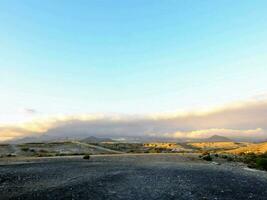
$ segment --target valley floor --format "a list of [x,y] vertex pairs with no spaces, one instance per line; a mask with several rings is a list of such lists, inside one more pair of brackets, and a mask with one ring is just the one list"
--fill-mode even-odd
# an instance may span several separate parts
[[247,170],[241,165],[225,163],[218,165],[198,159],[196,155],[192,154],[140,154],[124,155],[107,155],[91,156],[91,160],[83,160],[81,156],[71,157],[45,158],[11,161],[0,161],[0,199],[90,199],[95,200],[114,199],[142,199],[147,200],[156,199],[160,200],[169,199],[193,200],[200,199],[235,200],[253,199],[262,200],[267,199],[267,173],[262,171],[252,170]]

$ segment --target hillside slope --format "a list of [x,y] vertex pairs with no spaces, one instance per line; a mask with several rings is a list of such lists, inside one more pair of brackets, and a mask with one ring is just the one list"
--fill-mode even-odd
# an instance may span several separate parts
[[193,143],[188,143],[188,145],[192,146],[192,147],[204,150],[226,150],[235,149],[249,145],[249,143],[243,143],[227,142],[197,142]]
[[242,153],[253,153],[257,154],[266,153],[267,151],[267,142],[263,142],[265,143],[251,144],[245,147],[242,147],[235,149],[227,151],[227,153],[239,154]]
[[112,150],[107,148],[101,147],[94,145],[77,141],[68,141],[64,142],[56,142],[40,143],[36,143],[14,144],[1,144],[0,147],[0,157],[4,157],[9,155],[24,156],[28,157],[32,156],[37,157],[35,156],[40,157],[66,155],[72,155],[95,154],[115,154],[120,153],[122,152]]

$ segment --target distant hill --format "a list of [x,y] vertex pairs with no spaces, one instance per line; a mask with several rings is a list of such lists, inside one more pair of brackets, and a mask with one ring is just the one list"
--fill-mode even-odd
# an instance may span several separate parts
[[34,137],[26,137],[15,139],[14,139],[7,141],[7,143],[16,144],[30,143],[39,142],[46,142],[49,140],[43,136],[36,136]]
[[205,150],[223,150],[221,151],[228,150],[237,149],[241,147],[247,146],[250,143],[244,143],[226,142],[195,142],[191,143],[187,143],[187,145],[191,146],[191,147],[200,149]]
[[94,143],[109,142],[113,142],[115,141],[109,138],[102,138],[91,136],[89,137],[88,137],[84,139],[80,140],[83,142],[90,143]]
[[109,138],[99,137],[92,136],[86,137],[78,135],[79,136],[75,135],[71,137],[57,136],[53,136],[44,134],[44,135],[37,136],[31,137],[27,137],[16,139],[11,140],[6,142],[6,143],[17,144],[29,143],[42,142],[55,142],[74,141],[79,141],[89,143],[109,142],[113,142],[113,140]]
[[202,140],[205,142],[232,142],[232,140],[226,137],[218,135],[214,135],[210,137]]

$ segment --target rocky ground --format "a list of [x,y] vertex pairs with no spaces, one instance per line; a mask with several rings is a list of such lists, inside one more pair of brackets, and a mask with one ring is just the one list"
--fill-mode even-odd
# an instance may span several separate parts
[[90,199],[94,200],[115,199],[149,200],[154,199],[162,200],[167,199],[196,200],[194,199],[241,200],[249,199],[262,200],[267,199],[267,173],[262,171],[253,170],[249,170],[235,163],[222,163],[220,166],[215,163],[200,160],[194,155],[188,154],[184,155],[178,154],[148,154],[142,155],[126,155],[92,156],[90,160],[84,160],[80,157],[43,158],[23,160],[4,160],[0,161],[0,199]]

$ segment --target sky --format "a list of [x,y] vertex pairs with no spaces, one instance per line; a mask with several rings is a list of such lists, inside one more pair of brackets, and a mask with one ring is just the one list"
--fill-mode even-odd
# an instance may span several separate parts
[[[126,1],[122,0],[63,1],[55,0],[38,1],[30,0],[0,0],[0,126],[27,122],[39,118],[93,115],[139,116],[140,117],[158,115],[169,113],[199,112],[199,110],[215,108],[233,103],[265,98],[267,91],[267,24],[267,1],[233,0],[218,1],[206,0],[202,1],[184,0],[175,1],[147,0]],[[209,127],[216,130],[216,125]],[[178,126],[176,131],[180,131]]]

